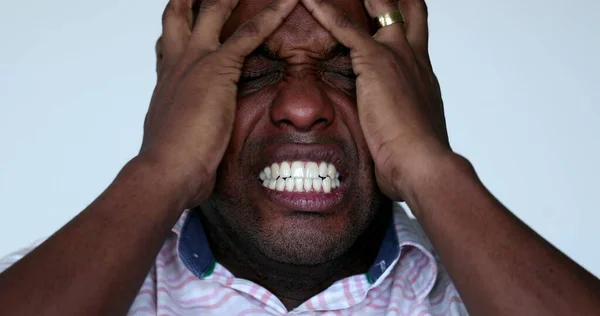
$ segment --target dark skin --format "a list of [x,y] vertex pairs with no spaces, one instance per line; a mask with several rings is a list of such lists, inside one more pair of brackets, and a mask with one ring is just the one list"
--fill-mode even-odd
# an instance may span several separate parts
[[[529,229],[509,212],[483,185],[467,159],[453,152],[448,145],[440,89],[429,60],[427,10],[423,0],[368,0],[365,7],[370,17],[400,9],[405,13],[407,23],[388,26],[373,34],[363,27],[356,3],[349,0],[338,7],[325,0],[275,0],[244,23],[230,36],[222,30],[237,2],[233,0],[203,1],[197,19],[193,19],[191,0],[171,0],[163,16],[163,34],[159,46],[158,81],[146,119],[141,152],[125,165],[114,181],[94,202],[58,232],[0,276],[0,304],[4,315],[125,315],[181,211],[199,206],[218,258],[238,276],[247,277],[273,290],[289,309],[335,280],[365,269],[374,254],[357,259],[356,249],[364,249],[365,239],[381,240],[380,229],[390,200],[405,200],[431,240],[471,315],[595,315],[600,308],[600,282]],[[349,202],[354,198],[346,194],[340,203],[349,207],[332,207],[326,216],[304,216],[259,197],[250,174],[257,172],[266,155],[278,157],[302,152],[289,146],[307,146],[315,155],[314,145],[342,153],[339,163],[350,165],[342,171],[349,193],[364,193],[358,207]],[[244,66],[250,66],[248,58],[262,43],[269,43],[287,67],[283,76],[249,94]],[[351,66],[356,78],[355,98],[350,97],[339,77],[317,72],[317,60],[328,59],[321,53],[337,41],[348,48]],[[289,257],[320,270],[316,278],[303,278],[302,291],[291,291],[289,286],[278,286],[272,279],[289,280],[290,274],[306,275],[306,268],[291,265]],[[303,37],[322,36],[323,42],[295,42],[298,48],[286,46],[303,27],[281,26],[292,13],[302,18],[288,20],[300,26],[311,23],[318,30]],[[249,266],[235,264],[235,259],[256,260],[262,264]],[[247,245],[248,251],[227,253],[225,249]],[[244,186],[246,195],[236,199],[231,192]],[[327,278],[323,272],[338,266],[336,277]],[[231,29],[250,13],[231,20]],[[242,10],[256,10],[242,2]],[[273,272],[264,270],[262,266],[270,266]]]
[[[340,279],[365,272],[372,263],[379,250],[372,245],[380,243],[391,216],[391,201],[385,198],[374,181],[372,159],[363,136],[358,119],[353,72],[343,75],[351,65],[349,51],[340,45],[311,15],[304,6],[298,6],[260,48],[247,58],[242,75],[234,128],[231,139],[220,168],[215,192],[202,208],[205,226],[218,261],[239,277],[255,281],[271,291],[291,310]],[[343,180],[350,185],[344,199],[331,213],[318,217],[297,213],[269,200],[263,193],[263,187],[256,180],[256,171],[265,166],[258,157],[270,147],[278,151],[291,150],[277,147],[290,142],[297,144],[312,144],[311,149],[326,150],[328,145],[343,147],[348,169],[353,170]],[[225,26],[221,37],[228,38],[243,23],[267,5],[268,1],[249,1],[240,3]],[[367,29],[371,21],[363,5],[358,1],[338,1],[337,5],[344,5],[347,14]],[[244,79],[248,74],[265,73],[259,80]],[[311,248],[299,248],[299,243]]]

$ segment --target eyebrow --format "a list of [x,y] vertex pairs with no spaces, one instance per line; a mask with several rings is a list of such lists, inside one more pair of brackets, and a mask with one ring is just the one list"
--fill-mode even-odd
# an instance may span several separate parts
[[330,59],[334,57],[341,56],[346,56],[350,54],[350,49],[340,43],[335,43],[335,44],[325,51],[324,55],[325,59]]
[[269,59],[279,59],[279,57],[277,53],[273,50],[266,44],[262,43],[264,44],[259,45],[252,53],[247,56],[250,57],[265,57]]
[[[250,57],[264,57],[270,59],[279,59],[281,58],[278,53],[277,53],[267,45],[268,44],[263,43],[256,48],[252,53],[247,56]],[[340,43],[336,43],[323,52],[323,59],[330,59],[334,57],[342,55],[344,56],[349,55],[350,49]]]

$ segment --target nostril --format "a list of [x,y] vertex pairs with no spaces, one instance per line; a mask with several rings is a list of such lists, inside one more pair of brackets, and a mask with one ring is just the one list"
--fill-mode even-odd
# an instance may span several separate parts
[[285,125],[294,126],[294,124],[291,120],[287,119],[281,119],[279,122],[280,124]]
[[328,120],[325,118],[320,118],[314,121],[316,122],[313,122],[313,126],[316,125],[320,125],[320,124],[324,125],[328,125]]

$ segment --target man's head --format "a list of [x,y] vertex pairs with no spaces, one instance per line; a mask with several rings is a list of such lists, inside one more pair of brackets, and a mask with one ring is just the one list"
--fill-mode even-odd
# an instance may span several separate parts
[[[251,249],[281,263],[317,264],[329,261],[345,253],[364,231],[378,210],[383,198],[375,181],[372,162],[359,122],[356,105],[354,76],[348,50],[338,44],[329,32],[322,27],[302,5],[298,5],[288,18],[256,52],[247,58],[239,87],[238,107],[232,137],[220,167],[215,191],[202,210],[211,223],[242,241]],[[251,1],[242,0],[223,29],[223,39],[227,38],[242,24],[268,5],[269,0]],[[371,28],[370,21],[361,1],[351,0],[336,0],[354,21],[366,28]]]

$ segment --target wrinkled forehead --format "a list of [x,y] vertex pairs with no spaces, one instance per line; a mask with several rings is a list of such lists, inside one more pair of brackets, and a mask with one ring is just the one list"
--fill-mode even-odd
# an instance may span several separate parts
[[[283,23],[271,36],[267,41],[268,45],[276,50],[302,49],[313,50],[325,50],[337,41],[332,36],[311,14],[300,2]],[[268,4],[272,0],[241,0],[224,27],[222,37],[224,39],[228,38],[243,23],[262,11]],[[369,17],[364,7],[362,0],[328,0],[332,3],[356,22],[367,29],[372,30],[372,21]]]

